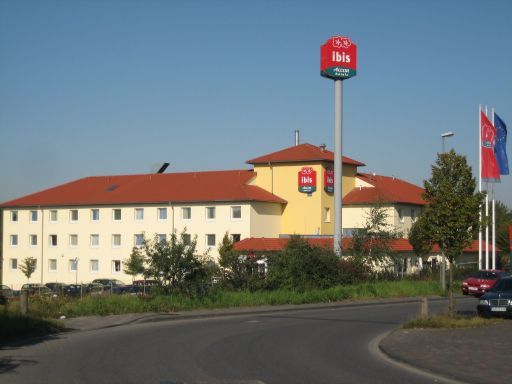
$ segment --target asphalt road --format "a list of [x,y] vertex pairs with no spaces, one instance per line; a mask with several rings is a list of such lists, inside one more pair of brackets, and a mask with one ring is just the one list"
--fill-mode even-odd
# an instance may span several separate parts
[[[92,331],[73,332],[31,345],[0,350],[0,383],[153,383],[157,384],[198,383],[288,383],[292,384],[307,383],[428,383],[439,382],[434,378],[398,368],[372,352],[370,345],[378,336],[395,328],[418,313],[418,303],[381,304],[313,310],[190,320],[181,320],[129,325]],[[460,300],[459,309],[474,309],[474,300]],[[431,311],[440,310],[446,303],[430,302]]]

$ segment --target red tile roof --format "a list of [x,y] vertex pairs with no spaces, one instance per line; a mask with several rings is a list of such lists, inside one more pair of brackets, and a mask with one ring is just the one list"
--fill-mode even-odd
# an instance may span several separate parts
[[384,203],[398,203],[418,205],[426,205],[427,203],[422,197],[425,189],[397,178],[377,175],[363,174],[358,174],[357,177],[363,181],[374,187],[367,187],[355,188],[346,195],[343,199],[343,204],[364,204],[381,202]]
[[[239,251],[258,252],[274,252],[283,250],[290,239],[288,238],[247,238],[234,244],[234,249]],[[317,246],[325,248],[332,248],[333,244],[333,238],[329,237],[324,238],[303,238],[313,246]],[[394,251],[399,252],[413,252],[413,248],[408,239],[402,238],[394,241],[393,246]],[[463,250],[466,253],[478,253],[478,240],[474,240],[472,245]],[[350,238],[343,238],[342,247],[344,249],[350,248],[352,239]],[[439,247],[434,244],[432,251],[434,253],[439,253],[440,251]],[[492,244],[489,244],[489,250],[492,251]]]
[[147,203],[192,202],[231,202],[256,201],[286,204],[286,201],[259,187],[246,184],[257,174],[251,170],[235,170],[229,171],[153,174],[89,177],[77,180],[1,204],[0,207],[91,205]]
[[[246,161],[246,163],[251,164],[285,163],[302,162],[316,162],[321,161],[330,162],[334,162],[334,154],[332,151],[326,150],[311,144],[305,143],[265,155]],[[343,156],[342,163],[358,166],[364,166],[365,164],[347,157]]]

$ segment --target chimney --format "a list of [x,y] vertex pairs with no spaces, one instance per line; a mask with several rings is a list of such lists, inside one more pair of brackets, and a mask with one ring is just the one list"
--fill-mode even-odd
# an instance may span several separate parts
[[295,131],[295,146],[298,146],[300,144],[299,135],[300,131],[298,129],[296,130]]
[[326,144],[323,144],[319,145],[319,147],[320,148],[322,152],[325,152],[326,148]]

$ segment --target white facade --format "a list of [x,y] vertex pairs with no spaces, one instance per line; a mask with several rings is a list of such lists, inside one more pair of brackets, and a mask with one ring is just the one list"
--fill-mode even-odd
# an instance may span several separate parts
[[207,203],[157,205],[153,204],[74,207],[7,208],[2,211],[3,217],[3,283],[17,290],[27,281],[20,268],[24,258],[31,257],[37,258],[37,267],[30,279],[31,283],[61,282],[66,283],[89,282],[96,278],[116,278],[128,283],[132,278],[123,272],[123,261],[128,258],[134,246],[139,246],[143,235],[151,238],[156,235],[168,238],[175,230],[178,234],[185,230],[192,238],[197,237],[197,253],[218,257],[218,246],[226,231],[237,240],[253,236],[278,237],[280,226],[281,205],[272,203],[217,202]]

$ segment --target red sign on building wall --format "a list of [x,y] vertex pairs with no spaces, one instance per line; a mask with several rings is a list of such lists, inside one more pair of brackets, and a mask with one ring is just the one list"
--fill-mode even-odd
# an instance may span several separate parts
[[333,193],[334,191],[334,170],[331,168],[326,168],[324,172],[324,188],[325,192],[329,193]]
[[309,167],[303,167],[298,173],[298,188],[299,192],[304,193],[311,193],[316,191],[316,172],[313,168]]
[[357,46],[348,37],[340,36],[333,36],[325,44],[321,46],[321,76],[322,76],[336,80],[343,80],[355,76],[357,67]]

